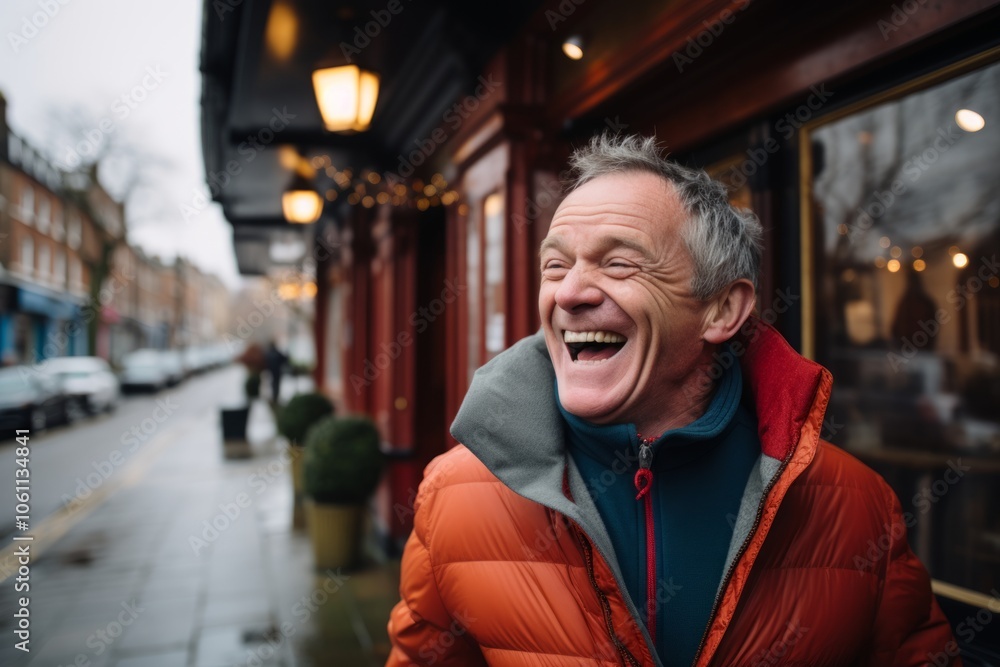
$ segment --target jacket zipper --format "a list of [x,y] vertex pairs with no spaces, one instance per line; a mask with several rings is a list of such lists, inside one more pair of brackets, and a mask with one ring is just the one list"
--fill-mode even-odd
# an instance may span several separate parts
[[773,487],[780,478],[792,457],[794,450],[786,458],[763,491],[754,522],[747,536],[729,567],[725,575],[710,613],[709,618],[695,654],[693,665],[697,665],[707,637],[732,574],[741,559],[758,528],[769,493]]
[[579,527],[574,526],[577,538],[583,548],[589,579],[600,600],[608,634],[621,659],[631,667],[642,667],[636,659],[624,645],[614,631],[610,604],[605,594],[600,588],[596,581],[593,564],[592,546]]
[[655,597],[656,567],[656,546],[652,496],[653,473],[651,469],[652,457],[652,444],[656,438],[642,438],[641,434],[636,434],[639,444],[639,467],[634,478],[634,484],[637,491],[636,500],[642,500],[644,505],[646,540],[647,586],[647,628],[652,644],[656,646],[656,601]]

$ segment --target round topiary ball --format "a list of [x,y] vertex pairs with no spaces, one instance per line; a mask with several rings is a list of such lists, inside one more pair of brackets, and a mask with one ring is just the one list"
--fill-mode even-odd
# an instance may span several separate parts
[[384,464],[384,456],[380,449],[380,438],[377,428],[370,419],[360,416],[331,417],[318,421],[309,431],[306,437],[303,464],[305,494],[320,503],[339,504],[361,504],[371,497],[377,487]]
[[335,408],[327,397],[318,393],[303,393],[295,396],[283,407],[278,410],[276,423],[278,432],[290,441],[291,445],[303,445],[308,429],[320,419],[333,414]]

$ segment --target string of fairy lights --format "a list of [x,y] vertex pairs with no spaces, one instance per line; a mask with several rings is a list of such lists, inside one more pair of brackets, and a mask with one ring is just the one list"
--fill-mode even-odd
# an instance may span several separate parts
[[338,169],[326,155],[312,157],[309,163],[316,176],[325,175],[326,179],[316,179],[327,183],[322,183],[319,192],[329,202],[344,200],[350,205],[371,208],[377,205],[415,208],[423,212],[431,207],[448,206],[459,202],[459,193],[451,188],[442,173],[434,173],[427,182],[421,178],[404,179],[392,173],[383,174],[373,169],[355,170],[349,167]]

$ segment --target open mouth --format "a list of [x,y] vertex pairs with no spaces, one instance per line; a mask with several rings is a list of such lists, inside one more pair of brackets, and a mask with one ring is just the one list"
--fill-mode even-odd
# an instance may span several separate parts
[[564,341],[571,357],[574,362],[603,362],[611,358],[621,350],[627,341],[626,337],[618,333],[607,331],[564,331]]

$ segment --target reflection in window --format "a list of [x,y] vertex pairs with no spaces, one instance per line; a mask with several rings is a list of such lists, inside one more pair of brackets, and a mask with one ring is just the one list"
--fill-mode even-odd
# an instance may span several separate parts
[[984,593],[1000,584],[1000,443],[1000,221],[1000,87],[1000,65],[995,64],[935,86],[840,118],[811,132],[813,172],[812,207],[816,292],[816,347],[818,360],[831,370],[835,379],[825,436],[861,457],[889,480],[910,516],[911,542],[935,578]]
[[480,354],[480,348],[482,343],[480,321],[481,314],[480,307],[480,252],[481,243],[479,210],[471,206],[466,224],[467,231],[466,250],[468,292],[471,296],[467,299],[468,313],[468,361],[467,365],[468,381],[471,383],[475,370],[481,365]]
[[486,198],[484,205],[485,255],[484,313],[485,319],[485,347],[488,359],[493,357],[505,348],[504,284],[504,206],[502,194],[494,193]]

